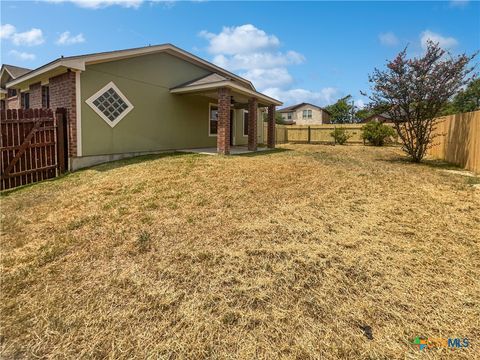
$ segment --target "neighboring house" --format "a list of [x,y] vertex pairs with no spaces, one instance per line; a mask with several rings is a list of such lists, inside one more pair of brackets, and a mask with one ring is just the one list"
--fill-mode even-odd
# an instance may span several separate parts
[[[19,108],[22,106],[20,93],[15,90],[17,89],[6,89],[7,82],[14,80],[19,77],[31,71],[31,69],[23,68],[11,65],[4,64],[6,65],[2,65],[0,72],[0,109],[3,110],[9,108]],[[25,105],[25,100],[29,100],[24,98],[24,103]]]
[[374,114],[367,117],[360,122],[363,123],[367,123],[371,121],[379,122],[383,123],[387,123],[392,122],[392,120],[388,114],[384,113],[379,113],[381,114]]
[[303,103],[291,106],[278,110],[279,113],[281,113],[284,124],[309,125],[318,125],[328,123],[330,122],[330,113],[326,110],[318,106],[308,103]]
[[[248,145],[249,150],[256,150],[258,144],[266,140],[259,108],[268,108],[269,147],[274,147],[275,109],[281,102],[256,91],[251,82],[170,44],[60,58],[9,81],[6,86],[8,91],[16,90],[23,98],[28,97],[30,107],[66,108],[68,112],[69,168],[73,170],[98,163],[141,154],[189,148],[216,147],[219,153],[228,154],[232,145]],[[43,94],[48,94],[48,104],[43,103]]]

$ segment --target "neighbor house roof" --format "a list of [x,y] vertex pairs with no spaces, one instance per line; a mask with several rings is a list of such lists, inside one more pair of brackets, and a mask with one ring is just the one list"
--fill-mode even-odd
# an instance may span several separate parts
[[289,112],[294,111],[299,108],[303,106],[308,105],[324,111],[330,115],[330,112],[325,109],[321,107],[310,103],[303,102],[299,104],[298,104],[283,108],[284,109],[279,109],[278,112]]
[[381,117],[385,119],[389,120],[393,119],[386,113],[378,113],[369,116],[364,119],[363,118],[363,122],[367,122],[371,119],[377,117]]
[[31,69],[19,67],[17,66],[5,64],[3,64],[1,70],[2,75],[4,71],[5,71],[10,75],[12,79],[15,79],[31,71]]
[[21,75],[17,78],[7,84],[7,87],[14,87],[21,86],[23,83],[38,80],[44,73],[52,71],[64,71],[68,69],[84,71],[87,65],[139,56],[160,52],[164,52],[183,59],[216,73],[239,82],[244,86],[254,91],[256,90],[250,81],[230,72],[175,46],[171,44],[163,44],[161,45],[149,46],[137,48],[114,51],[95,53],[84,55],[65,57],[61,57],[36,69],[32,70]]

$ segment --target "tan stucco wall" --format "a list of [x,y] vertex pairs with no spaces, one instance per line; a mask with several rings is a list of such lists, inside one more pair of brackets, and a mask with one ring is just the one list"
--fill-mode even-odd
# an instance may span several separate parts
[[[317,125],[327,123],[329,118],[328,114],[321,110],[315,107],[306,105],[299,108],[292,112],[292,120],[298,125]],[[303,119],[303,110],[312,110],[312,119]],[[289,121],[288,117],[288,113],[282,113],[282,118],[287,121]]]
[[[81,73],[81,110],[82,156],[188,148],[212,146],[216,146],[216,137],[208,136],[209,103],[215,101],[206,97],[191,95],[174,95],[169,92],[170,88],[208,74],[206,70],[170,55],[162,53],[87,66],[86,71]],[[114,83],[133,105],[134,109],[129,113],[112,129],[85,101],[110,81]]]

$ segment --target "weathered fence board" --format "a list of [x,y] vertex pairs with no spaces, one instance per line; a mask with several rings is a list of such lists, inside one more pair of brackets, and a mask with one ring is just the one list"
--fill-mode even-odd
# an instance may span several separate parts
[[51,109],[38,109],[18,110],[14,109],[1,111],[0,120],[0,167],[1,173],[0,190],[8,189],[55,177],[65,171],[65,146],[64,142],[66,129],[65,124],[65,113],[64,109],[58,109],[55,116]]
[[480,174],[480,110],[478,111],[457,114],[439,118],[434,133],[436,136],[433,142],[433,146],[428,150],[428,154],[435,158],[442,159],[446,161],[460,166]]

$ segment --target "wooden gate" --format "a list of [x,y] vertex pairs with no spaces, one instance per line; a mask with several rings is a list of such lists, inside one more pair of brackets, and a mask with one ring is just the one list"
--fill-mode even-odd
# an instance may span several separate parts
[[58,108],[54,115],[52,109],[38,109],[18,110],[1,110],[0,127],[0,145],[1,177],[0,190],[8,189],[56,177],[65,171],[67,160],[66,111]]

